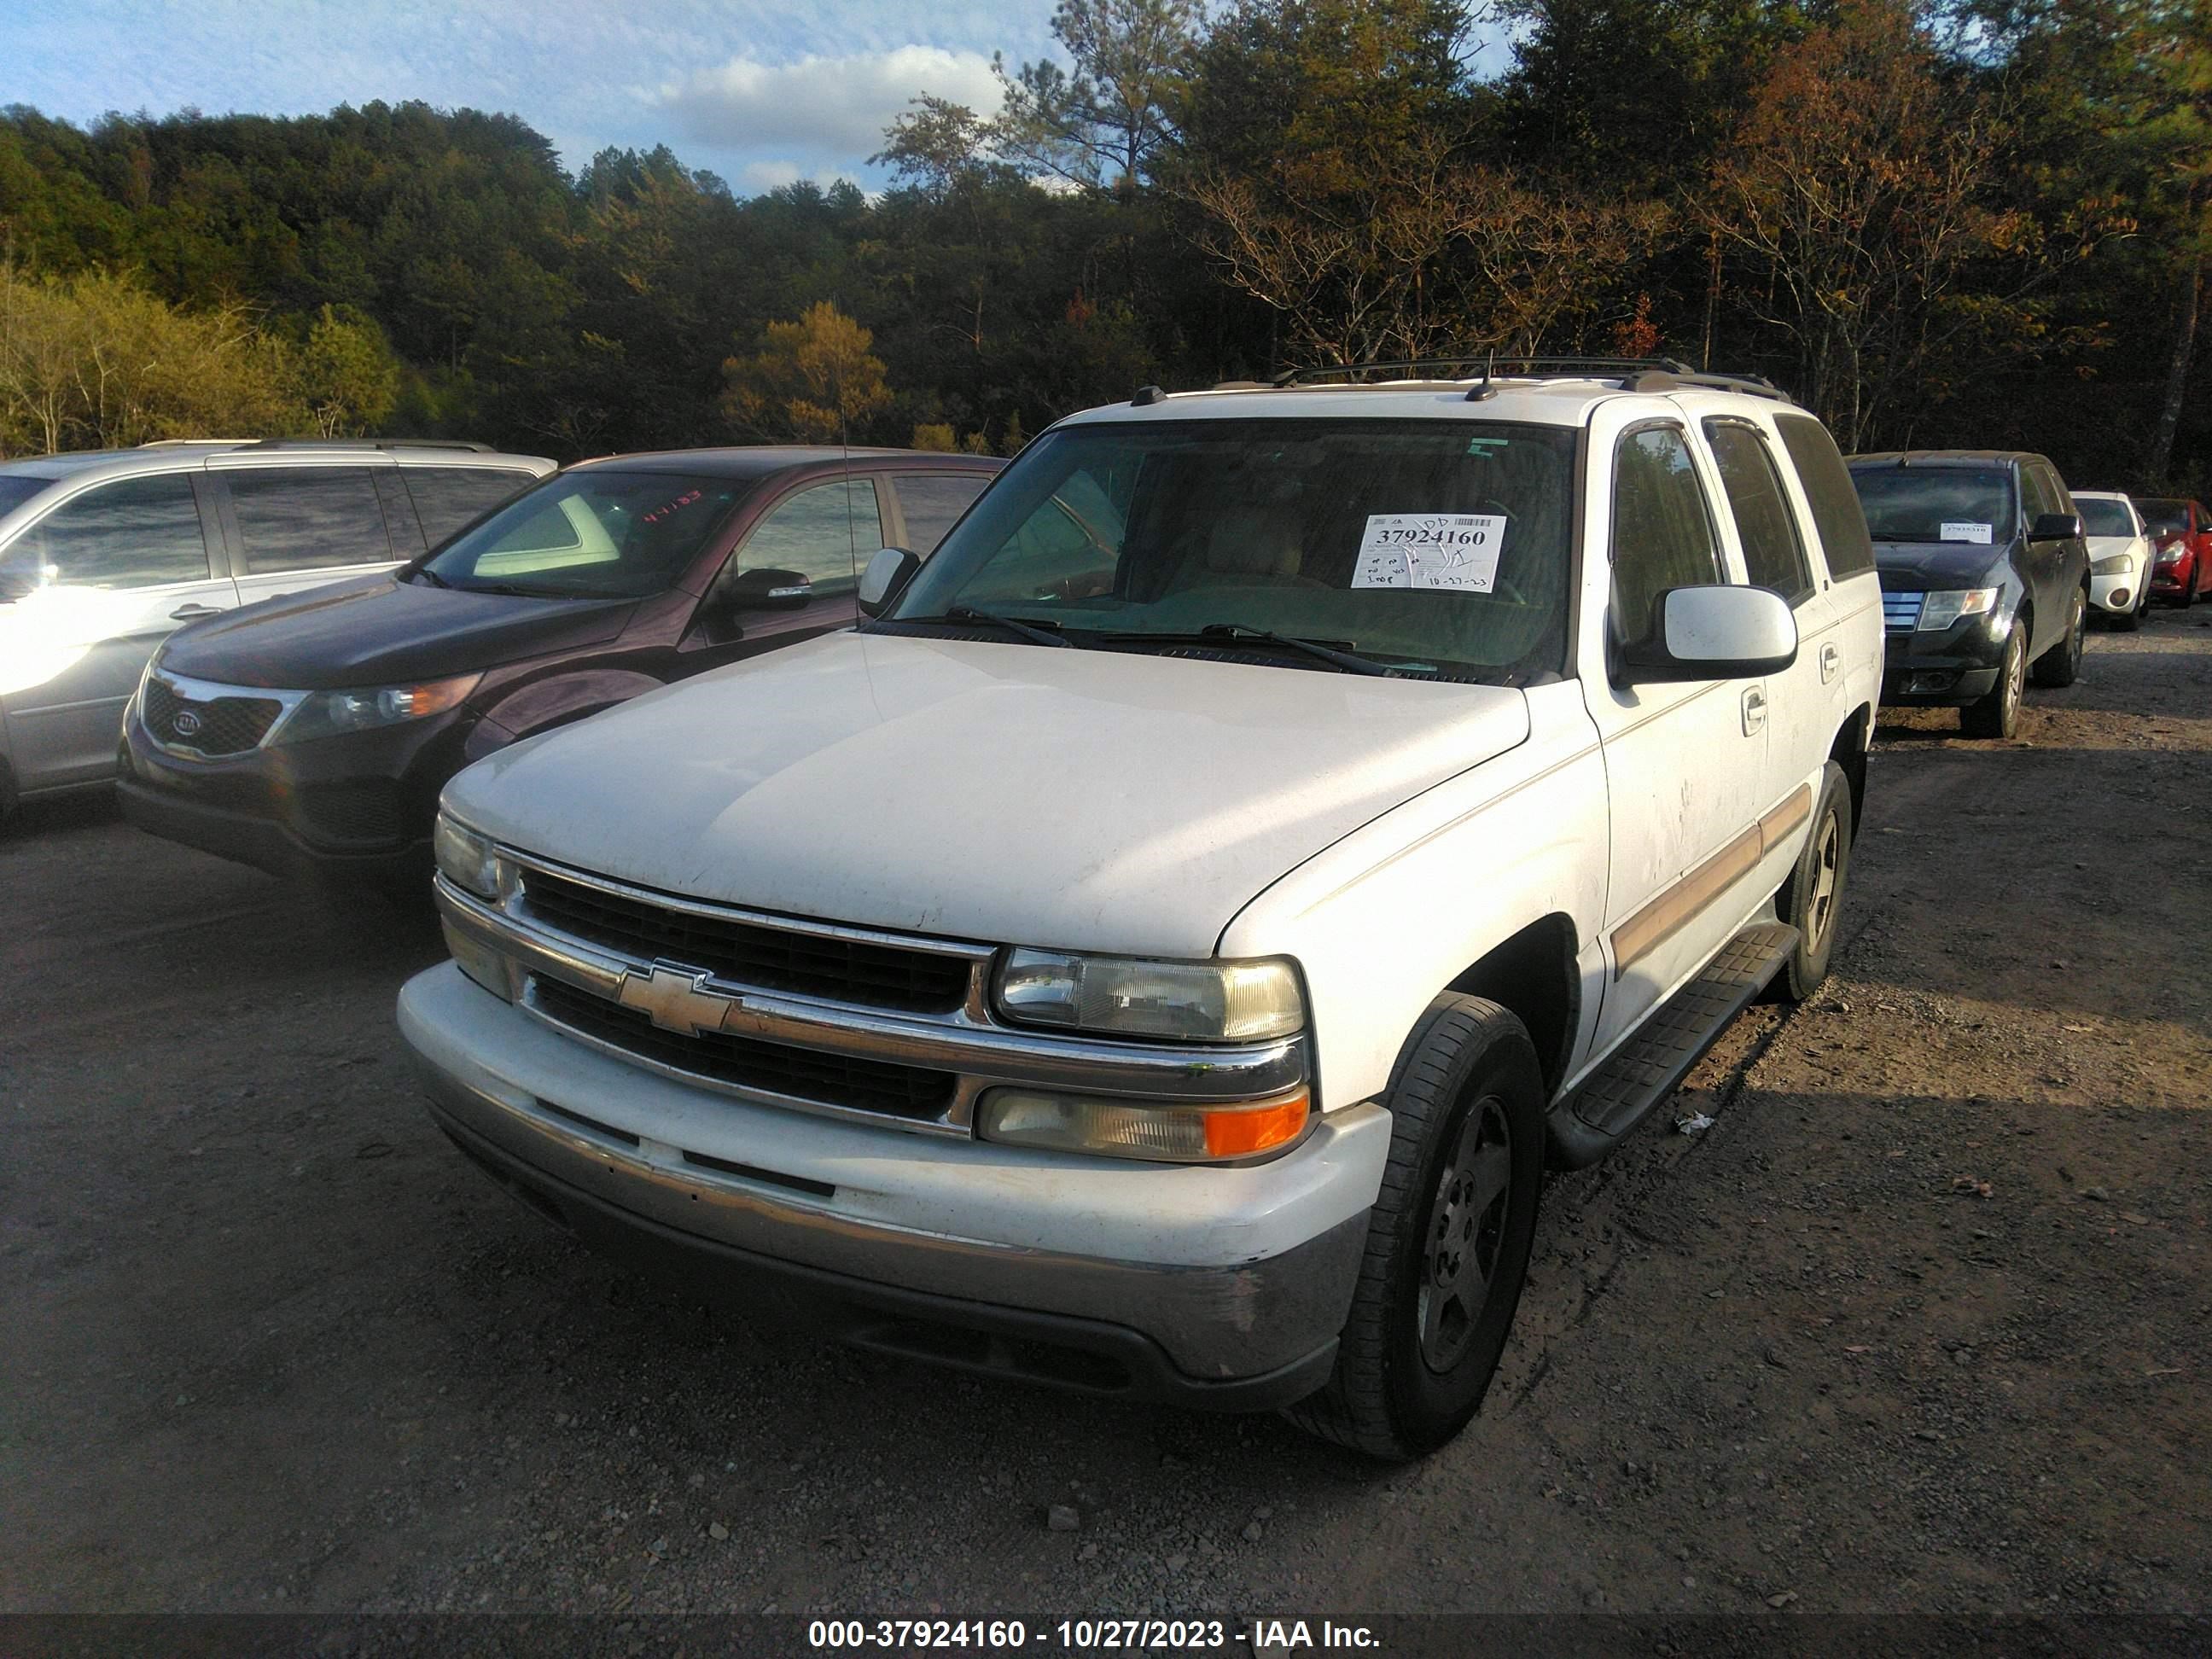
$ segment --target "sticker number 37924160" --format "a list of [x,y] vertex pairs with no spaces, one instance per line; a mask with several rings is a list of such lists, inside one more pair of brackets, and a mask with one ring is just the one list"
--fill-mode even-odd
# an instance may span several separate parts
[[1355,588],[1404,588],[1486,593],[1493,589],[1506,520],[1499,514],[1424,514],[1370,515],[1367,519],[1351,585]]

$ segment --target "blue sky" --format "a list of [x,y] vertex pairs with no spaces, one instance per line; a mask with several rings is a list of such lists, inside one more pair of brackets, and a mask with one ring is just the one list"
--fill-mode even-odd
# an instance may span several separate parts
[[0,97],[83,125],[110,111],[317,113],[340,103],[415,99],[513,112],[549,137],[572,169],[602,146],[668,144],[686,162],[718,172],[742,194],[802,178],[879,179],[865,164],[887,121],[921,90],[986,107],[995,101],[988,65],[994,50],[1016,63],[1048,53],[1051,0],[974,5],[953,0],[820,0],[798,6],[749,0],[205,0],[198,5],[140,0],[0,0],[0,40],[8,43]]

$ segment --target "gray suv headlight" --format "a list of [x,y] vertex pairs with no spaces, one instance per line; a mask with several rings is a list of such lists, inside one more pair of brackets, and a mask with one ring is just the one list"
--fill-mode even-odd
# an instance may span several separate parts
[[1010,1021],[1112,1034],[1211,1042],[1252,1041],[1286,1036],[1303,1028],[1306,1013],[1296,971],[1286,959],[1168,961],[1016,948],[1006,954],[997,975],[996,997],[999,1011]]

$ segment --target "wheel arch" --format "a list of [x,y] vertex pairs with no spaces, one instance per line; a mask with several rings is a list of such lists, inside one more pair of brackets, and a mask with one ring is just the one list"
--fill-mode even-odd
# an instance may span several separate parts
[[1853,823],[1855,826],[1863,820],[1868,763],[1868,751],[1875,712],[1871,705],[1860,705],[1839,727],[1828,756],[1842,769],[1850,790]]
[[1565,1078],[1579,1026],[1582,986],[1577,965],[1578,942],[1571,917],[1554,911],[1523,927],[1461,970],[1442,991],[1485,998],[1512,1012],[1528,1030],[1541,1066],[1547,1093],[1554,1093]]

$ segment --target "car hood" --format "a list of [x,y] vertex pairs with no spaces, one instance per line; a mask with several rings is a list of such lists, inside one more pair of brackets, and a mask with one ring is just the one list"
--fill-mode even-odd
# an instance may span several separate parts
[[599,642],[616,637],[635,607],[634,600],[554,600],[437,588],[381,574],[259,602],[189,627],[172,635],[161,665],[176,674],[228,684],[311,690],[362,687],[455,676],[544,653]]
[[447,808],[493,837],[560,861],[666,891],[850,923],[992,941],[1196,957],[1212,954],[1223,927],[1254,895],[1320,849],[1421,791],[1526,740],[1527,700],[1516,690],[1082,649],[943,641],[846,632],[686,682],[495,754],[457,776],[445,793]]
[[1978,586],[1983,575],[2002,563],[2008,550],[2005,544],[1875,543],[1875,555],[1881,585],[1886,589],[1902,591]]
[[2115,535],[2112,536],[2090,536],[2085,538],[2089,556],[2093,561],[2121,554],[2141,554],[2146,550],[2145,538],[2136,536]]

